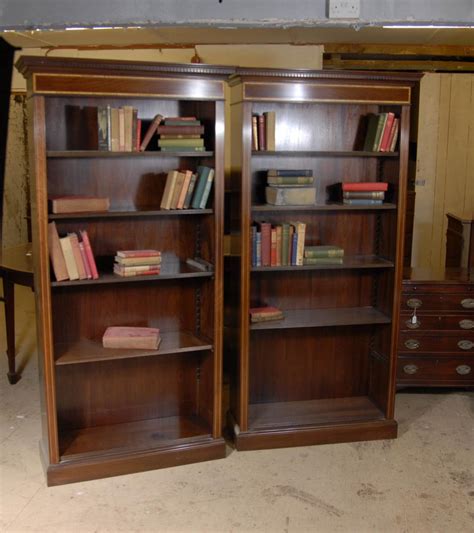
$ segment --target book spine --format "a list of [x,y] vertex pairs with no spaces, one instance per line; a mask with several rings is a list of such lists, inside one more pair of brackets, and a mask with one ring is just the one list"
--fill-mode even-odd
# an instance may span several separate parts
[[112,125],[111,106],[107,104],[106,110],[107,108],[107,150],[110,151],[112,150]]
[[335,258],[321,257],[308,257],[304,259],[304,264],[307,265],[330,264],[343,264],[343,258],[333,257]]
[[296,266],[297,264],[297,258],[298,238],[298,234],[295,228],[293,234],[292,238],[291,259],[291,265]]
[[268,176],[277,177],[312,177],[313,173],[311,169],[270,169],[266,172]]
[[257,116],[258,128],[258,140],[259,150],[261,151],[265,151],[266,149],[265,128],[265,122],[264,117],[263,115],[259,115]]
[[395,115],[391,112],[387,113],[387,118],[384,127],[381,139],[380,146],[380,151],[384,152],[388,150],[389,146],[389,141],[393,123]]
[[281,266],[281,260],[282,240],[282,227],[283,226],[279,225],[276,228],[276,266]]
[[192,175],[190,181],[189,186],[183,206],[183,209],[188,209],[190,206],[194,190],[197,177],[197,173],[192,173]]
[[399,118],[395,118],[394,121],[393,128],[393,132],[391,136],[390,144],[389,149],[390,152],[394,152],[397,144],[399,127]]
[[353,182],[349,183],[342,183],[342,191],[384,191],[384,192],[388,190],[388,183],[384,182]]
[[173,195],[178,173],[179,172],[175,170],[173,170],[168,172],[162,199],[160,206],[161,209],[169,210],[170,208]]
[[306,224],[300,222],[298,225],[297,251],[296,256],[296,266],[303,266],[304,248],[305,242]]
[[361,191],[344,191],[342,196],[346,199],[379,199],[383,200],[385,197],[385,191],[369,191],[365,192]]
[[313,177],[297,176],[293,177],[287,176],[268,176],[267,181],[268,185],[309,185],[313,184]]
[[214,169],[210,169],[206,183],[202,196],[199,207],[202,209],[205,209],[210,193],[214,177]]
[[211,169],[208,167],[202,166],[198,166],[197,170],[198,174],[197,183],[195,189],[196,189],[192,200],[192,207],[199,210],[201,200],[207,181],[208,176]]
[[349,205],[379,205],[383,204],[383,200],[371,199],[344,199],[342,204]]
[[290,223],[289,226],[288,247],[286,252],[287,254],[287,265],[292,265],[292,254],[293,242],[294,228]]
[[289,224],[285,223],[282,226],[282,240],[281,261],[281,265],[283,266],[287,266],[288,264],[288,251],[289,229]]
[[310,250],[306,250],[304,254],[305,259],[310,258],[322,258],[339,257],[343,257],[344,255],[344,250],[328,250],[322,251]]
[[55,222],[54,221],[48,224],[48,242],[49,254],[56,281],[63,281],[69,279],[69,278],[65,261],[61,246],[60,241]]
[[68,274],[69,280],[75,280],[79,279],[79,275],[74,256],[71,242],[69,237],[67,236],[59,239],[63,254]]
[[260,227],[261,229],[261,254],[262,266],[271,266],[271,223],[261,223]]
[[180,196],[178,200],[177,208],[179,209],[183,209],[185,200],[186,198],[189,187],[192,174],[192,171],[188,170],[186,171],[185,172],[185,177]]
[[108,129],[107,120],[107,107],[98,107],[97,112],[98,134],[98,150],[104,151],[108,150],[108,142],[107,133]]
[[257,151],[259,150],[258,135],[258,116],[256,115],[252,115],[252,150]]
[[265,129],[266,151],[275,151],[276,146],[275,143],[276,130],[275,127],[276,126],[275,121],[276,117],[274,111],[264,112]]
[[123,107],[118,109],[119,127],[119,150],[117,151],[125,151],[125,122],[124,111]]
[[91,280],[92,276],[91,270],[84,247],[84,243],[83,242],[79,242],[79,247],[84,266],[86,273],[86,278]]
[[87,278],[85,267],[82,258],[79,246],[78,236],[74,233],[68,233],[68,237],[70,241],[75,262],[78,274],[80,280]]
[[252,225],[250,229],[250,238],[251,260],[251,264],[253,267],[257,266],[256,245],[256,226]]
[[256,232],[256,265],[254,265],[258,267],[262,266],[262,236],[260,232]]
[[169,135],[174,134],[204,134],[204,126],[164,126],[158,126],[157,130],[159,134],[165,134]]
[[271,266],[277,266],[277,232],[276,228],[271,228],[271,260],[270,262]]
[[377,128],[373,146],[373,151],[377,153],[380,149],[380,144],[382,135],[386,121],[387,117],[387,113],[380,113],[379,116],[377,124]]
[[89,265],[91,270],[92,279],[98,279],[99,277],[93,253],[88,234],[86,230],[82,230],[80,233]]

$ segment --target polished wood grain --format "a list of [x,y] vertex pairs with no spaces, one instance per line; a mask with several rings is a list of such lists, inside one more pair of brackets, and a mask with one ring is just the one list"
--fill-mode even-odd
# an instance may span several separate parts
[[[412,91],[420,77],[400,74],[303,71],[276,71],[269,69],[238,69],[231,79],[232,119],[238,126],[231,134],[236,145],[229,184],[229,232],[241,239],[227,262],[226,279],[230,285],[238,278],[240,286],[228,288],[225,317],[229,338],[238,343],[238,353],[229,345],[229,370],[234,378],[230,397],[237,450],[377,438],[392,438],[397,435],[393,411],[396,340],[403,234],[404,203],[408,147],[409,109]],[[251,267],[249,230],[253,223],[267,222],[276,225],[295,220],[306,223],[306,245],[335,244],[345,249],[344,264],[295,267]],[[264,202],[268,169],[304,169],[313,172],[316,197],[315,206],[269,206]],[[335,427],[300,428],[296,422],[299,402],[324,402],[343,397],[348,405],[355,404],[361,396],[377,410],[376,420],[338,421],[334,410]],[[363,150],[367,114],[393,111],[401,120],[400,149],[392,153],[367,152]],[[387,182],[389,187],[384,204],[377,206],[345,206],[338,202],[332,185],[350,182]],[[252,115],[273,111],[276,118],[276,151],[253,151],[251,145]],[[264,431],[251,425],[251,409],[256,404],[271,405],[275,403],[288,412],[287,425],[283,430],[271,419]],[[249,308],[266,305],[280,307],[285,315],[284,320],[252,324],[249,320]]]
[[[48,419],[44,426],[45,440],[50,446],[43,459],[50,485],[223,457],[225,453],[222,431],[222,263],[224,152],[224,83],[230,68],[126,62],[22,57],[17,65],[27,78],[32,101],[38,103],[34,113],[37,127],[31,139],[33,165],[37,168],[34,195],[39,198],[37,211],[33,213],[34,233],[39,233],[35,271],[42,276],[37,299],[40,306],[38,331],[45,340],[39,365],[47,370],[47,379],[41,379],[47,398],[43,410]],[[164,116],[197,116],[203,125],[206,151],[161,153],[153,139],[145,152],[116,153],[97,150],[96,108],[108,105],[112,107],[134,106],[145,125],[158,113]],[[55,221],[60,236],[86,229],[101,276],[98,280],[55,282],[50,276],[46,231],[48,221]],[[164,211],[159,208],[169,170],[196,170],[200,164],[215,168],[215,178],[208,205],[204,210]],[[107,326],[157,326],[163,339],[158,350],[105,350],[100,343]],[[112,274],[115,252],[126,249],[158,249],[163,254],[161,275],[125,278]],[[48,196],[92,195],[110,198],[110,212],[100,213],[47,214]],[[205,272],[186,266],[186,259],[198,256],[213,264],[212,271]]]

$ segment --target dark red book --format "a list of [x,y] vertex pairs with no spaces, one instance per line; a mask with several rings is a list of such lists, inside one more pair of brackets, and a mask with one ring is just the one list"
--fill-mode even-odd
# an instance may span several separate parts
[[265,117],[262,115],[258,115],[257,118],[258,140],[258,146],[260,151],[262,151],[266,150],[266,143],[265,122]]
[[167,135],[173,134],[177,135],[182,134],[204,134],[204,126],[170,126],[164,125],[162,126],[158,126],[157,130],[159,134],[169,134]]
[[261,241],[261,250],[262,266],[271,266],[271,223],[264,222],[260,223]]
[[390,136],[392,129],[395,116],[392,112],[387,113],[387,118],[382,135],[380,146],[380,151],[384,152],[389,150],[390,146]]
[[144,136],[140,146],[140,151],[145,151],[151,139],[157,130],[159,124],[163,118],[163,116],[159,114],[157,114],[153,119]]
[[342,190],[345,191],[388,191],[388,183],[382,182],[349,182],[342,184]]

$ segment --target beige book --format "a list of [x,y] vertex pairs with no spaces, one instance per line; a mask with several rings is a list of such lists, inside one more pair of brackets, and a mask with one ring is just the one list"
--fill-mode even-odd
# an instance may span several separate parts
[[63,281],[69,278],[67,269],[55,222],[54,221],[48,224],[48,242],[49,254],[55,277],[57,281]]
[[263,114],[265,118],[265,124],[266,146],[266,151],[275,151],[276,147],[275,139],[276,133],[276,116],[274,111],[270,111],[268,112],[264,112]]
[[124,116],[124,151],[129,152],[133,150],[132,144],[133,134],[133,106],[123,106]]
[[186,196],[189,188],[190,182],[192,175],[192,171],[188,170],[186,171],[185,172],[185,176],[183,184],[177,204],[177,209],[183,209]]
[[119,108],[111,108],[111,151],[119,151],[120,147],[119,119]]
[[69,237],[77,269],[78,273],[79,279],[87,279],[86,269],[85,268],[82,257],[79,245],[79,239],[75,233],[68,233],[67,237]]
[[178,202],[184,182],[185,178],[185,173],[183,172],[178,172],[178,174],[170,206],[170,209],[176,209],[178,204]]
[[168,172],[164,191],[161,203],[160,205],[161,209],[170,209],[171,203],[178,174],[178,171],[172,170]]
[[79,279],[79,275],[75,260],[71,242],[70,238],[67,236],[59,239],[60,243],[62,249],[67,270],[69,279],[71,280],[75,280]]

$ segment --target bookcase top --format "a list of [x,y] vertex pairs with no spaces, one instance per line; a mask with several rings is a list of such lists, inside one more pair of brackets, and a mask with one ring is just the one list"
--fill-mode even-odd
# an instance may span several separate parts
[[35,73],[66,73],[70,72],[88,74],[131,76],[147,76],[152,77],[157,75],[170,74],[184,77],[190,75],[194,76],[198,75],[213,76],[224,80],[235,71],[235,67],[201,64],[189,64],[134,61],[79,58],[56,57],[23,56],[17,61],[16,66],[20,73],[27,77]]

